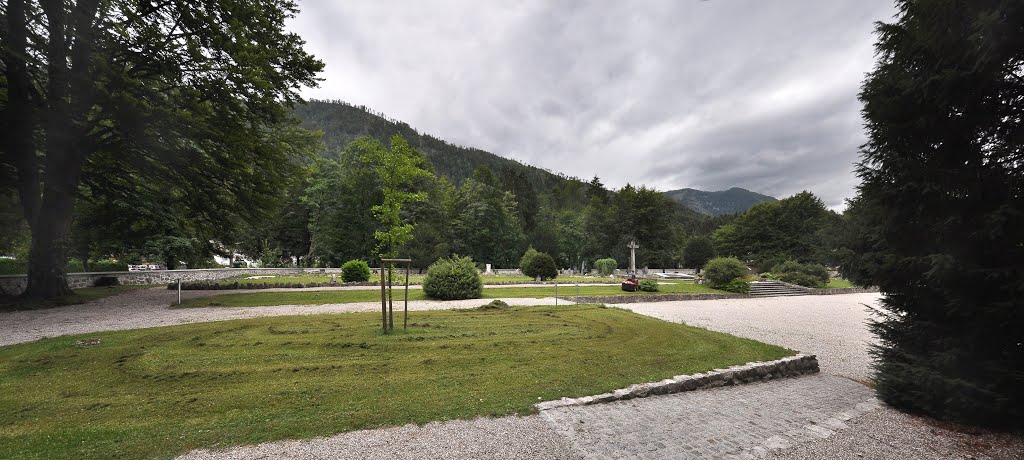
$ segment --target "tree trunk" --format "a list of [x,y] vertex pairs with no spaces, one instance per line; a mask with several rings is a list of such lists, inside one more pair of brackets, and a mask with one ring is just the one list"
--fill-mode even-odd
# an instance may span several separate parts
[[24,297],[31,299],[51,299],[71,294],[71,290],[68,286],[66,278],[66,252],[71,215],[68,211],[64,217],[48,210],[42,212],[33,231],[29,260],[27,286]]

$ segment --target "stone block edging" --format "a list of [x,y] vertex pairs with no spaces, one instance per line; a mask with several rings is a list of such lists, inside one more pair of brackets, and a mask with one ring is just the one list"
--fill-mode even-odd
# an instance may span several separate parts
[[579,303],[594,304],[615,304],[649,302],[676,301],[699,300],[711,300],[741,298],[746,298],[751,296],[740,294],[692,293],[694,294],[666,294],[634,295],[592,296],[571,296],[561,295],[557,297],[560,299]]
[[748,363],[691,375],[681,375],[660,381],[635,384],[628,387],[597,395],[540,402],[533,406],[540,411],[564,407],[590,405],[651,396],[677,393],[688,391],[749,383],[777,378],[792,377],[820,372],[816,355],[798,354],[773,361]]

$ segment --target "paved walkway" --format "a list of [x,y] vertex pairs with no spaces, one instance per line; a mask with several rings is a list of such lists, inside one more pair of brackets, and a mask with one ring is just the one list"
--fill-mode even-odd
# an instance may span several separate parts
[[[380,311],[380,302],[367,302],[338,304],[247,307],[171,308],[171,304],[177,301],[177,291],[161,288],[152,288],[123,294],[80,305],[49,309],[0,313],[0,346],[19,343],[63,335],[115,330],[121,330],[257,317],[368,311]],[[491,299],[473,299],[458,301],[442,301],[420,300],[408,302],[410,311],[436,309],[467,308],[475,307],[488,303]],[[527,299],[500,299],[511,305],[555,305],[555,298]],[[240,291],[198,291],[182,291],[182,300]],[[558,304],[572,304],[559,298]],[[396,302],[396,308],[402,308],[401,302]]]

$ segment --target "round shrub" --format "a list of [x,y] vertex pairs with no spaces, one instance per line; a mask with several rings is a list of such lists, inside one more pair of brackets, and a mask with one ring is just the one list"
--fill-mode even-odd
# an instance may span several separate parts
[[743,277],[746,273],[747,269],[743,262],[735,258],[716,258],[709,261],[704,267],[704,275],[710,287],[717,289],[722,289],[731,282],[737,278]]
[[371,271],[367,263],[361,260],[351,260],[342,265],[342,280],[345,282],[364,282],[369,280]]
[[519,264],[520,272],[527,276],[534,277],[536,276],[528,274],[530,264],[533,259],[536,255],[541,254],[531,246],[527,250],[521,258]]
[[423,290],[428,297],[443,300],[453,300],[479,298],[482,294],[482,283],[479,272],[471,258],[453,256],[447,259],[440,259],[429,266],[422,284]]
[[615,259],[611,258],[603,258],[605,259],[600,259],[595,262],[595,266],[599,274],[603,276],[607,276],[612,274],[617,267],[617,263]]
[[651,279],[641,279],[638,284],[641,291],[650,292],[658,292],[658,281]]
[[549,254],[537,252],[531,259],[526,271],[523,271],[525,275],[535,278],[538,277],[542,280],[547,280],[557,278],[557,269],[553,258]]

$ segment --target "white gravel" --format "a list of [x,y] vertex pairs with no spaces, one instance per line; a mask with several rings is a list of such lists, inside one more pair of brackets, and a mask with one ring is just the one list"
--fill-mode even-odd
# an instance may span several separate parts
[[[264,307],[239,307],[175,308],[170,307],[177,299],[177,291],[161,288],[153,288],[125,293],[80,305],[40,310],[34,310],[0,313],[0,346],[26,342],[48,337],[105,331],[134,329],[192,323],[271,316],[299,315],[367,311],[380,311],[380,302],[314,305],[292,305]],[[437,309],[468,308],[476,307],[487,303],[492,299],[472,299],[457,301],[438,301],[422,300],[409,302],[409,311]],[[500,299],[511,305],[555,305],[555,298],[520,299]],[[240,291],[182,291],[183,299],[202,297]],[[396,314],[403,308],[402,302],[395,301]],[[558,304],[572,303],[559,299]]]
[[876,292],[844,295],[775,297],[623,304],[615,306],[669,321],[680,322],[783,346],[794,350],[817,355],[822,372],[849,377],[862,382],[871,379],[871,359],[867,352],[869,343],[874,342],[874,337],[866,328],[868,304],[877,307],[880,296]]

